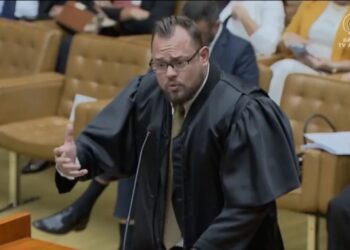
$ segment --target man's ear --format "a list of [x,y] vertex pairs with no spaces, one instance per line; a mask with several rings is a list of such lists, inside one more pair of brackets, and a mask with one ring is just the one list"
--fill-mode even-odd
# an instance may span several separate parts
[[200,59],[202,64],[205,65],[207,65],[209,61],[209,48],[206,46],[204,46],[204,48],[203,46],[199,52]]

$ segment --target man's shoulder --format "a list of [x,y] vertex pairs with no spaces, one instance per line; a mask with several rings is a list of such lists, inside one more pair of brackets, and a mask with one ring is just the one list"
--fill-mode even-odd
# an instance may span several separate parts
[[227,33],[226,34],[226,36],[229,41],[228,45],[229,44],[231,45],[245,47],[250,46],[250,42],[247,40],[240,37],[236,35],[231,33],[230,31],[225,28],[223,32]]
[[222,50],[229,51],[233,54],[235,59],[241,59],[246,56],[250,56],[255,57],[255,54],[254,49],[250,42],[250,41],[233,34],[228,30],[225,27],[222,32],[225,34],[220,35],[217,43],[218,47]]
[[249,41],[229,32],[229,39],[230,39],[235,42],[238,43],[240,43],[244,45],[249,45],[250,42]]

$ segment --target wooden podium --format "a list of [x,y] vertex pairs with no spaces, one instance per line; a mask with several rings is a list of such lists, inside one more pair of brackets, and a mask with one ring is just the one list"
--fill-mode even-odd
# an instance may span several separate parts
[[21,212],[0,219],[0,250],[19,250],[34,249],[57,250],[72,250],[73,248],[67,247],[44,241],[31,238],[31,225],[30,214],[26,212]]

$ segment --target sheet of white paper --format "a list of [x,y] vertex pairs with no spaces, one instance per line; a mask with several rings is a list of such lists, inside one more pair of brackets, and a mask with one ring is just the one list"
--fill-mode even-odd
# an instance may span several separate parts
[[330,153],[337,155],[350,155],[350,131],[342,131],[344,132],[322,133],[306,133],[305,136],[308,139],[312,141],[313,142],[302,146],[302,148],[307,149],[307,148],[322,149]]
[[74,99],[71,112],[70,115],[70,119],[69,117],[70,122],[73,122],[75,118],[75,110],[77,105],[81,103],[92,102],[96,101],[97,99],[92,97],[79,94],[76,94],[74,98]]

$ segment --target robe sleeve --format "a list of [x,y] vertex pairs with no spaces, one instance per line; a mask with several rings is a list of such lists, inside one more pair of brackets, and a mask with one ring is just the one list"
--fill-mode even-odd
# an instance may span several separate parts
[[276,198],[289,191],[299,186],[299,168],[294,150],[291,131],[288,120],[271,99],[261,95],[254,98],[243,96],[247,100],[244,106],[231,123],[231,128],[228,134],[220,168],[221,181],[224,198],[224,208],[193,246],[199,249],[225,249],[236,250],[245,249],[262,223],[270,208],[269,204],[273,203]]
[[134,135],[135,129],[134,115],[135,105],[135,100],[138,88],[141,81],[140,76],[130,82],[124,90],[92,120],[82,132],[77,139],[77,156],[83,168],[88,169],[89,173],[84,179],[91,178],[103,173],[118,177],[131,175],[136,167],[137,156],[136,151],[137,143]]

